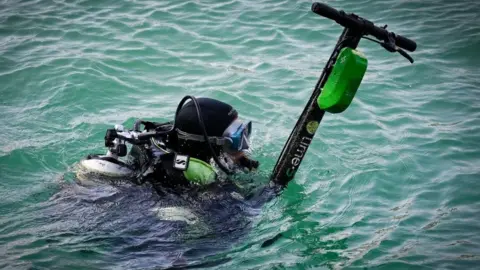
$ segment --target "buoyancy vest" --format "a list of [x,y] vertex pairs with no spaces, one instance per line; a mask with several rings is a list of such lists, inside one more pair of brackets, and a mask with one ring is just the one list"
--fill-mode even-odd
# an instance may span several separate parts
[[171,187],[182,185],[207,185],[216,181],[217,175],[212,166],[208,163],[202,160],[184,155],[180,155],[169,149],[166,149],[157,141],[153,139],[151,144],[144,146],[133,146],[130,152],[131,157],[138,170],[137,177],[137,182],[141,183],[148,180],[161,183]]

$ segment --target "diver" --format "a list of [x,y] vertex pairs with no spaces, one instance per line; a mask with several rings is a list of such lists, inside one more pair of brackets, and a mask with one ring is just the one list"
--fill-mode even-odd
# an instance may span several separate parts
[[[173,123],[161,123],[143,122],[147,127],[147,131],[153,128],[159,132],[159,137],[153,137],[148,145],[134,145],[129,153],[133,160],[133,168],[139,172],[136,177],[136,182],[141,183],[148,181],[158,183],[165,187],[187,187],[193,185],[204,185],[216,182],[219,176],[214,168],[210,163],[215,160],[217,166],[226,174],[231,174],[238,171],[250,171],[258,168],[259,163],[249,158],[245,151],[249,150],[252,125],[251,121],[246,122],[239,119],[237,111],[231,106],[221,101],[209,98],[197,98],[180,107]],[[162,135],[162,131],[172,129],[167,136]]]
[[[105,138],[105,145],[110,148],[106,155],[89,155],[83,163],[84,167],[101,174],[101,170],[106,172],[109,168],[121,176],[127,176],[120,172],[127,172],[136,184],[142,184],[148,181],[158,190],[168,188],[174,190],[179,190],[196,186],[205,186],[219,182],[218,179],[228,179],[228,175],[240,172],[249,172],[258,169],[259,162],[250,158],[248,153],[253,122],[240,119],[236,110],[230,105],[215,99],[186,96],[180,103],[177,109],[174,121],[163,123],[152,122],[139,119],[135,123],[132,131],[125,131],[123,126],[118,125],[113,129],[108,129]],[[129,142],[132,146],[125,163],[118,158],[126,155],[127,149],[124,142]],[[100,170],[94,170],[94,167],[102,167]],[[114,175],[111,172],[104,175]],[[142,124],[144,129],[140,130]]]

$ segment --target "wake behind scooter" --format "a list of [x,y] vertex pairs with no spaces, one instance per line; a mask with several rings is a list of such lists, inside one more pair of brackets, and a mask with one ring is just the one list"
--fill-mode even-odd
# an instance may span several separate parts
[[[361,38],[367,39],[378,43],[389,52],[398,52],[413,64],[413,59],[403,50],[416,51],[416,43],[409,39],[386,30],[386,26],[378,27],[371,22],[354,14],[348,14],[343,11],[339,11],[327,5],[313,2],[312,11],[317,14],[333,20],[345,27],[314,89],[313,93],[305,107],[282,151],[271,175],[271,181],[279,187],[285,187],[294,177],[305,155],[325,112],[340,113],[347,109],[351,103],[366,71],[368,62],[365,56],[356,50]],[[376,39],[368,38],[368,34]]]

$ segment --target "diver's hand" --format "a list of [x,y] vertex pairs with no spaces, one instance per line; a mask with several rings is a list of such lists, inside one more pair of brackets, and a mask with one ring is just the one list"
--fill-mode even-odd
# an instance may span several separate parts
[[259,162],[255,160],[251,159],[248,157],[244,155],[245,156],[240,157],[238,161],[240,165],[250,170],[251,171],[257,169],[259,166]]
[[105,143],[105,147],[113,147],[114,145],[114,140],[119,137],[118,136],[117,131],[114,129],[107,129],[104,139]]
[[247,173],[252,171],[258,168],[259,166],[259,162],[248,157],[246,153],[242,151],[243,152],[227,153],[222,153],[220,160],[223,164],[225,166],[231,170],[235,172],[242,172]]
[[229,154],[235,164],[240,167],[246,169],[250,171],[257,169],[259,166],[259,162],[250,158],[249,157],[244,151],[240,151],[242,152],[232,153]]

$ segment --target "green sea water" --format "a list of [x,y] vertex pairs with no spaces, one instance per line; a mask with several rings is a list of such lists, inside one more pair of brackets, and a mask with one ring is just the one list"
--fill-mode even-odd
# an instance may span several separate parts
[[[309,97],[342,29],[332,21],[320,17],[310,11],[312,1],[189,0],[185,1],[3,0],[0,4],[0,200],[0,269],[150,269],[184,267],[228,269],[476,269],[480,263],[480,108],[480,1],[413,0],[407,1],[341,0],[325,2],[335,7],[358,14],[416,41],[418,45],[413,65],[397,54],[390,54],[374,43],[362,41],[359,48],[369,59],[369,67],[352,105],[342,114],[326,114],[295,179],[279,197],[259,207],[251,209],[246,221],[236,227],[247,228],[238,235],[236,229],[215,231],[198,228],[181,230],[150,213],[160,207],[148,187],[103,185],[87,187],[76,184],[73,169],[78,161],[90,153],[102,153],[105,130],[118,123],[130,125],[137,118],[161,121],[172,119],[178,102],[186,95],[213,97],[232,104],[244,118],[254,121],[253,154],[262,164],[255,181],[265,183],[288,136]],[[274,237],[270,245],[261,245]]]

